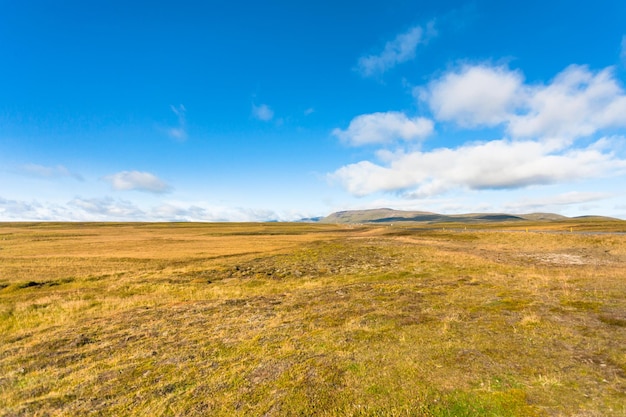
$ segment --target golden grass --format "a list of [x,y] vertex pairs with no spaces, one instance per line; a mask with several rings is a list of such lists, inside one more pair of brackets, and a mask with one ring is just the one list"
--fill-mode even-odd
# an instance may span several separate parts
[[315,224],[0,224],[0,416],[151,415],[492,416],[625,416],[626,408],[626,236],[622,234],[581,234],[568,231],[623,231],[624,223],[578,221],[551,223],[552,234],[537,231],[546,224],[460,226],[342,226]]

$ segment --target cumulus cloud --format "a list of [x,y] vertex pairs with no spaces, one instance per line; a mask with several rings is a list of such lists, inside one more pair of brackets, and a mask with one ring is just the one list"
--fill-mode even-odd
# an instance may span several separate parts
[[355,117],[350,123],[347,129],[343,130],[337,128],[332,131],[334,135],[347,144],[354,146],[391,143],[399,139],[409,141],[423,138],[429,135],[433,132],[434,126],[433,122],[428,119],[420,117],[410,118],[403,113],[399,112],[377,112],[379,113],[366,114]]
[[42,165],[29,163],[19,166],[17,171],[26,175],[42,178],[56,178],[69,177],[81,181],[85,180],[80,174],[72,172],[63,165],[49,166],[44,166]]
[[180,104],[182,105],[176,106],[171,105],[170,108],[177,117],[178,121],[178,125],[167,130],[168,135],[172,138],[181,141],[183,141],[187,139],[186,109],[184,105]]
[[[426,151],[404,151],[400,145],[396,150],[377,150],[377,161],[367,160],[341,167],[329,175],[330,179],[342,185],[353,195],[363,196],[379,192],[394,192],[409,198],[423,198],[443,194],[451,190],[514,189],[537,185],[565,183],[592,178],[611,178],[626,174],[626,160],[622,158],[625,140],[621,135],[626,125],[626,93],[614,74],[614,69],[591,70],[587,66],[573,65],[566,68],[547,83],[526,83],[522,73],[501,65],[480,64],[460,66],[445,73],[423,86],[413,90],[414,94],[430,111],[435,121],[442,123],[441,136],[447,133],[445,123],[463,129],[492,129],[483,133],[493,135],[494,129],[500,129],[499,139],[468,143]],[[336,129],[332,133],[346,143],[353,145],[376,144],[397,144],[398,139],[413,140],[427,136],[433,129],[433,121],[423,118],[410,119],[401,113],[389,112],[357,116],[346,130]]]
[[425,88],[416,88],[415,93],[421,100],[428,103],[436,119],[443,121],[452,121],[464,127],[471,127],[479,125],[492,126],[508,120],[514,108],[521,103],[520,99],[524,96],[522,88],[523,78],[521,74],[503,67],[482,65],[471,66],[465,65],[458,70],[449,72],[439,79],[433,81]]
[[258,105],[252,104],[252,116],[257,119],[263,121],[271,121],[274,116],[274,112],[268,105],[264,104]]
[[558,75],[549,85],[531,87],[525,105],[528,111],[512,115],[508,129],[511,134],[517,137],[563,137],[572,139],[593,134],[602,129],[614,127],[626,127],[626,95],[614,77],[612,67],[595,73],[583,66],[570,66]]
[[432,23],[427,26],[426,34],[422,27],[418,26],[410,28],[407,32],[397,35],[395,39],[386,43],[381,53],[360,57],[357,64],[357,69],[362,76],[369,77],[380,75],[399,64],[414,59],[417,46],[421,43],[426,42],[429,37],[434,33],[433,25]]
[[415,95],[429,106],[436,120],[452,122],[462,127],[478,127],[502,125],[513,138],[558,138],[568,141],[593,134],[603,129],[626,126],[626,94],[614,76],[612,67],[595,72],[584,66],[571,65],[560,73],[547,85],[524,85],[522,73],[503,67],[483,64],[471,66],[466,65],[447,73],[427,85],[415,89]]
[[103,177],[103,179],[110,183],[114,190],[132,190],[156,193],[165,193],[171,190],[170,186],[156,176],[148,172],[132,171],[123,171],[118,173]]
[[345,166],[330,174],[330,179],[339,182],[351,193],[357,196],[362,196],[382,191],[402,192],[406,197],[419,198],[440,194],[454,188],[477,189],[509,189],[541,184],[548,184],[585,178],[613,175],[626,172],[626,161],[618,158],[610,152],[603,152],[602,147],[593,145],[578,149],[555,149],[554,144],[531,141],[494,140],[489,142],[464,145],[455,149],[443,148],[427,152],[418,152],[386,154],[387,163],[383,165],[365,161]]

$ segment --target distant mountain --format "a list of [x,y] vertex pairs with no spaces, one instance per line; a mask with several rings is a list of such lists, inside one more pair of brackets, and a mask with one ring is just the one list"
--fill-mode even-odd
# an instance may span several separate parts
[[607,220],[622,221],[622,219],[611,217],[606,216],[588,215],[583,215],[585,216],[580,216],[572,217],[572,219],[587,220]]
[[547,221],[564,220],[569,218],[567,217],[562,215],[551,213],[532,213],[530,214],[526,214],[522,216],[520,216],[527,220],[540,221]]
[[295,220],[295,222],[312,223],[319,222],[325,218],[323,216],[319,216],[317,217],[301,218],[297,220]]
[[379,208],[381,209],[360,210],[342,211],[330,214],[330,215],[320,220],[320,222],[327,223],[356,223],[379,222],[383,219],[392,219],[397,218],[401,221],[406,221],[419,216],[438,216],[437,214],[429,212],[415,211],[402,211],[385,208]]
[[521,214],[515,215],[503,213],[476,213],[448,215],[422,211],[408,211],[396,210],[388,208],[382,208],[378,209],[341,211],[329,215],[319,221],[325,223],[375,223],[420,222],[432,223],[451,222],[500,222],[523,221],[555,221],[568,219],[568,217],[551,213],[539,213]]

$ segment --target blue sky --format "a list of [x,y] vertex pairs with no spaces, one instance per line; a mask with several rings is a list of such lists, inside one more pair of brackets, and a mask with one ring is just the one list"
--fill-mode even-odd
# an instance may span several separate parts
[[175,1],[26,1],[0,3],[0,220],[142,220],[241,221],[286,220],[325,215],[337,210],[387,207],[448,213],[549,211],[571,216],[597,214],[626,218],[626,5],[624,1],[402,1]]

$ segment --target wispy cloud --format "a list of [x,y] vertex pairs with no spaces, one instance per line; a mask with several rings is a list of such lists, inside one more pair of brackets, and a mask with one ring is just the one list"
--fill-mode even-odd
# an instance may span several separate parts
[[252,116],[257,119],[263,121],[271,121],[274,116],[274,111],[266,104],[262,104],[258,106],[252,103]]
[[146,213],[137,207],[131,202],[123,200],[116,200],[110,197],[98,198],[85,198],[77,197],[68,203],[69,206],[79,209],[85,213],[79,215],[80,217],[89,219],[100,220],[140,220],[146,218]]
[[257,221],[282,220],[295,220],[298,218],[287,218],[271,210],[208,205],[203,203],[190,204],[186,203],[166,203],[152,209],[150,213],[151,217],[171,221],[236,221],[240,222]]
[[84,178],[79,174],[71,171],[62,165],[50,166],[45,166],[37,164],[29,163],[30,164],[25,164],[18,167],[17,171],[23,174],[35,177],[44,178],[56,178],[69,177],[83,182]]
[[506,207],[507,210],[514,212],[528,212],[540,210],[549,210],[556,206],[580,204],[603,200],[614,196],[612,194],[601,192],[583,192],[573,191],[552,196],[535,198],[525,198],[509,204]]
[[109,182],[114,190],[120,190],[127,191],[131,190],[155,193],[165,193],[171,191],[171,187],[166,183],[153,174],[148,172],[134,171],[124,171],[103,177],[105,181]]
[[334,135],[349,145],[358,146],[372,144],[381,144],[390,143],[400,139],[407,141],[423,138],[429,135],[433,132],[433,122],[428,119],[420,117],[410,118],[403,113],[399,112],[380,112],[357,116],[350,123],[347,129],[344,130],[337,128],[332,131]]
[[311,107],[312,108],[308,108],[303,112],[305,116],[307,116],[313,114],[315,111],[315,109]]
[[173,113],[177,116],[178,124],[177,126],[169,128],[167,131],[168,135],[172,138],[179,141],[185,141],[187,138],[186,107],[182,104],[178,106],[171,105],[170,108]]
[[397,65],[408,61],[414,59],[417,46],[422,43],[425,43],[435,33],[432,21],[425,30],[420,26],[416,26],[411,28],[407,31],[396,36],[394,40],[387,42],[380,53],[364,56],[359,59],[356,68],[361,75],[365,77],[371,77],[380,75],[393,68]]
[[239,207],[216,205],[204,202],[198,202],[192,203],[181,201],[171,201],[155,207],[148,213],[149,218],[165,221],[224,221],[247,222],[280,221],[294,221],[315,216],[315,214],[297,211],[277,211],[261,208]]

